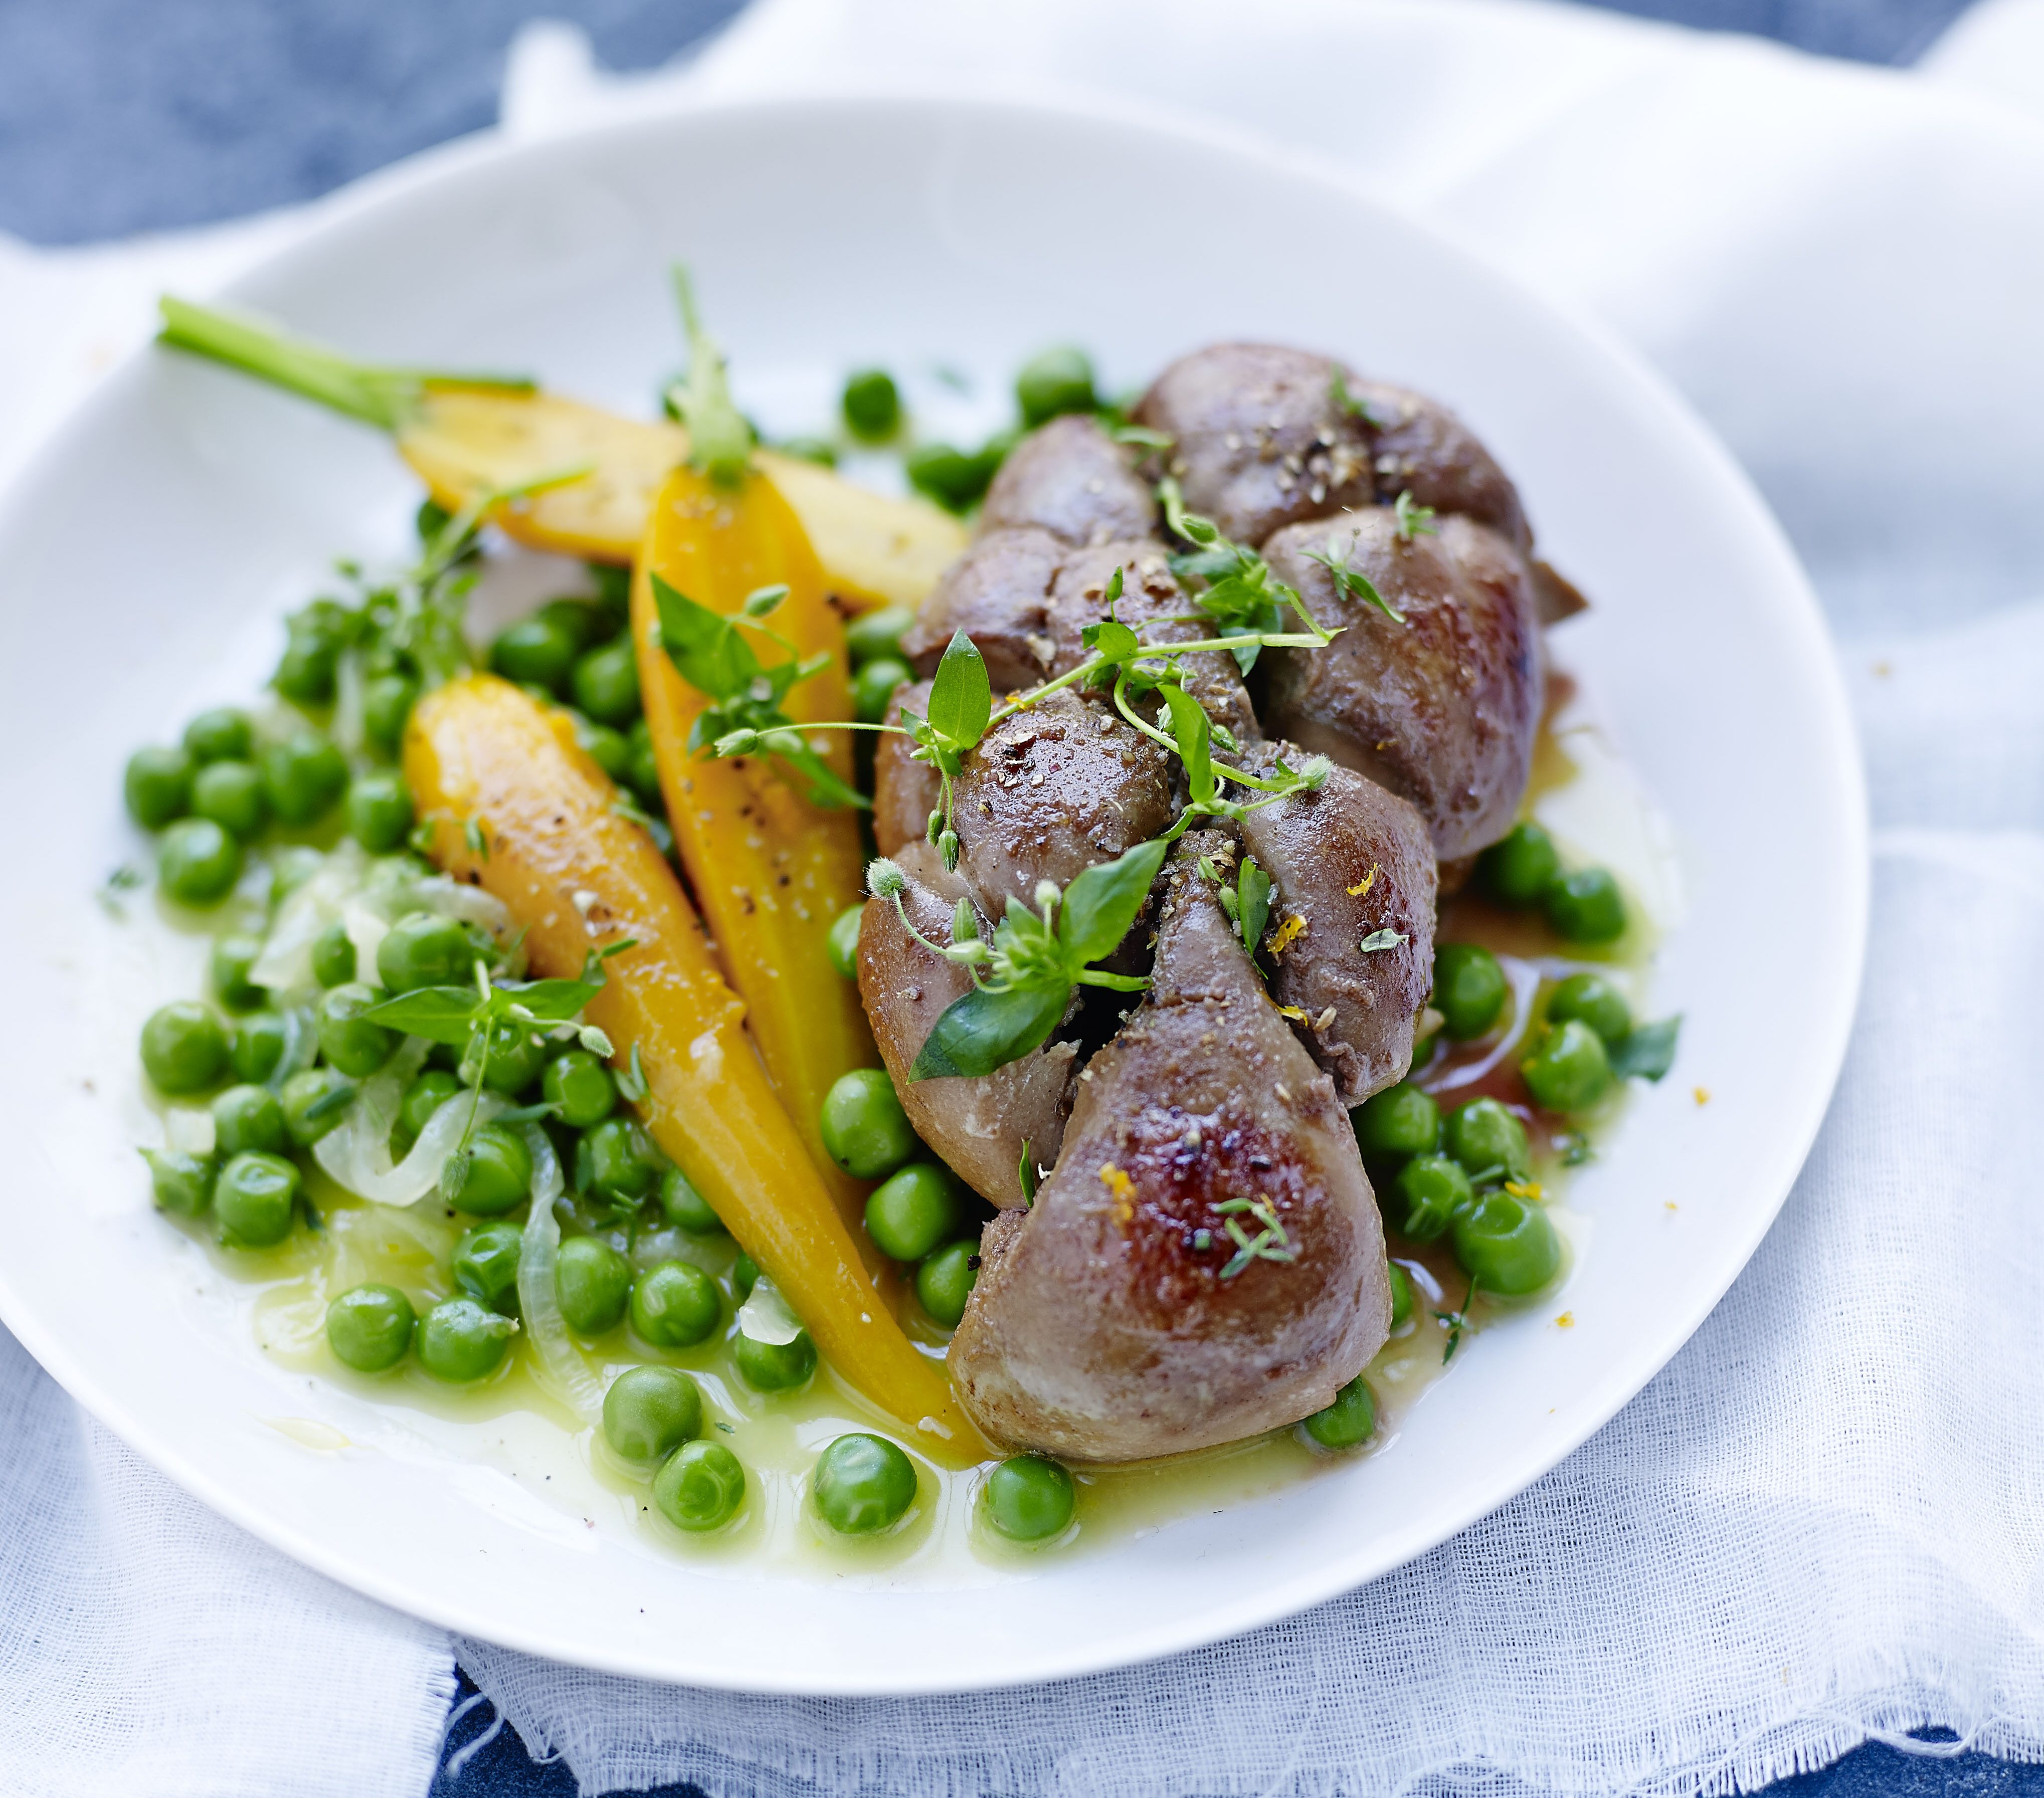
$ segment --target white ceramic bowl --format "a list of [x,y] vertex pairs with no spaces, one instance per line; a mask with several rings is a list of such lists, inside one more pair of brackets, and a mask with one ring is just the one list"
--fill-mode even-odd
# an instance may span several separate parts
[[209,367],[152,352],[118,372],[13,493],[0,520],[0,807],[11,836],[0,924],[17,956],[0,1097],[13,1173],[0,1194],[0,1314],[69,1391],[167,1473],[260,1537],[362,1591],[461,1631],[575,1662],[701,1685],[812,1693],[921,1692],[1070,1675],[1187,1647],[1294,1611],[1396,1566],[1516,1493],[1614,1413],[1696,1328],[1765,1232],[1812,1140],[1842,1054],[1859,973],[1865,905],[1864,800],[1845,704],[1817,609],[1782,536],[1739,471],[1685,409],[1627,355],[1423,229],[1330,179],[1214,141],[1100,117],[1000,105],[871,100],[711,110],[527,147],[465,148],[378,181],[233,296],[366,356],[541,371],[559,389],[639,411],[678,355],[663,267],[688,258],[751,404],[813,421],[849,366],[958,364],[994,381],[1047,340],[1086,343],[1117,385],[1207,340],[1249,335],[1329,349],[1462,409],[1520,484],[1546,551],[1596,599],[1561,645],[1676,835],[1689,893],[1656,977],[1657,1008],[1688,1014],[1677,1075],[1638,1097],[1616,1141],[1573,1189],[1591,1239],[1563,1297],[1478,1336],[1386,1452],[1253,1503],[974,1589],[759,1576],[736,1564],[701,1569],[529,1494],[485,1455],[321,1447],[359,1430],[360,1402],[263,1362],[227,1283],[151,1212],[133,1148],[142,1129],[132,1021],[191,973],[148,966],[102,917],[92,892],[138,845],[119,816],[119,770],[132,746],[169,736],[195,705],[250,691],[275,653],[278,613],[310,592],[333,554],[389,546],[416,494],[386,446],[367,432]]

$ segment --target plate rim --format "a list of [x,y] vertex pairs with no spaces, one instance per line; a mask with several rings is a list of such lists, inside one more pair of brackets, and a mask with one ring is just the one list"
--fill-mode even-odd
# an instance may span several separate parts
[[[1837,650],[1806,571],[1753,480],[1673,385],[1600,321],[1557,302],[1453,230],[1397,209],[1338,162],[1158,106],[1112,107],[1076,96],[1037,97],[904,86],[693,101],[526,139],[488,131],[421,152],[313,202],[305,229],[220,286],[217,297],[232,302],[248,288],[290,275],[294,259],[320,254],[325,240],[425,189],[493,164],[540,162],[573,144],[659,134],[672,126],[835,113],[851,125],[904,111],[997,113],[1047,131],[1075,124],[1139,138],[1163,138],[1257,165],[1276,179],[1312,183],[1420,236],[1549,326],[1583,340],[1654,414],[1659,427],[1739,493],[1752,528],[1798,600],[1794,621],[1807,644],[1827,759],[1844,798],[1838,978],[1847,995],[1805,1051],[1824,1076],[1810,1084],[1802,1113],[1775,1131],[1773,1164],[1750,1183],[1773,1192],[1769,1203],[1747,1207],[1748,1227],[1722,1281],[1697,1297],[1646,1356],[1584,1384],[1565,1429],[1513,1461],[1458,1488],[1458,1500],[1424,1524],[1372,1538],[1354,1554],[1161,1624],[1135,1625],[1093,1646],[1008,1652],[999,1672],[901,1681],[870,1664],[838,1681],[720,1677],[713,1665],[678,1675],[670,1662],[596,1649],[567,1654],[539,1629],[512,1628],[386,1577],[250,1500],[196,1463],[85,1370],[19,1296],[0,1257],[0,1320],[73,1399],[149,1464],[214,1512],[293,1560],[400,1612],[449,1631],[551,1661],[668,1685],[783,1696],[906,1697],[993,1690],[1121,1669],[1204,1646],[1301,1613],[1392,1573],[1480,1521],[1546,1476],[1646,1389],[1713,1312],[1778,1218],[1831,1107],[1857,1016],[1871,908],[1870,825],[1865,777]],[[152,354],[153,341],[134,348],[34,448],[0,497],[0,541],[77,436],[122,404]]]

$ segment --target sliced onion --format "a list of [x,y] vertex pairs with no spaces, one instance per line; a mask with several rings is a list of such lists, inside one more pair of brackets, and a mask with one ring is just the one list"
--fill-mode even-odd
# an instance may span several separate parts
[[761,1344],[780,1346],[792,1343],[801,1334],[803,1327],[770,1279],[763,1274],[756,1279],[751,1292],[736,1316],[742,1335]]
[[407,1085],[425,1058],[427,1044],[409,1039],[384,1070],[364,1084],[343,1122],[316,1143],[313,1152],[321,1167],[345,1189],[371,1202],[394,1206],[410,1206],[436,1187],[443,1167],[467,1128],[472,1107],[478,1125],[489,1121],[508,1107],[503,1097],[486,1090],[478,1097],[464,1091],[444,1101],[432,1114],[402,1162],[393,1162],[389,1140]]
[[517,1280],[523,1326],[535,1348],[547,1380],[585,1423],[594,1427],[601,1423],[604,1394],[597,1380],[574,1347],[555,1292],[555,1269],[561,1231],[554,1207],[564,1190],[561,1172],[549,1139],[536,1124],[528,1123],[520,1128],[532,1158],[534,1174],[530,1212],[523,1234]]
[[167,1108],[163,1118],[167,1148],[175,1152],[198,1156],[211,1155],[217,1146],[217,1124],[211,1111],[205,1108],[175,1106]]
[[322,932],[340,917],[344,903],[361,890],[367,873],[367,858],[358,843],[347,839],[327,855],[321,867],[289,895],[279,908],[261,952],[250,969],[250,982],[279,994],[314,988],[311,962],[313,945]]

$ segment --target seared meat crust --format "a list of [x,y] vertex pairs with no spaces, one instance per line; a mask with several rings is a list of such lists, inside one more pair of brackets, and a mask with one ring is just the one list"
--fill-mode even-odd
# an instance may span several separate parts
[[[1025,1141],[1035,1159],[1047,1166],[1057,1155],[1070,1106],[1075,1049],[1058,1041],[980,1078],[947,1078],[910,1083],[908,1072],[939,1015],[972,984],[968,972],[927,949],[905,929],[892,900],[868,899],[861,922],[858,958],[859,992],[886,1066],[911,1122],[923,1140],[978,1193],[998,1207],[1023,1204],[1018,1170]],[[919,838],[894,855],[908,881],[902,909],[922,935],[939,943],[949,942],[953,911],[966,886],[944,870],[936,851]],[[982,934],[991,936],[991,921],[981,917]]]
[[[1264,551],[1275,575],[1298,589],[1317,620],[1343,632],[1326,649],[1266,651],[1265,728],[1370,777],[1418,807],[1443,862],[1469,855],[1510,828],[1525,788],[1544,693],[1534,593],[1524,558],[1497,533],[1458,515],[1442,514],[1435,532],[1401,539],[1391,509],[1377,508],[1289,527],[1268,540]],[[1330,544],[1406,616],[1402,624],[1337,590],[1331,574],[1308,555],[1330,552]]]
[[[1233,844],[1218,832],[1182,839],[1167,870],[1153,990],[1082,1080],[1057,1163],[1027,1212],[1006,1212],[985,1231],[979,1279],[948,1353],[954,1383],[974,1420],[994,1439],[1084,1462],[1122,1462],[1205,1447],[1284,1425],[1320,1408],[1366,1365],[1388,1334],[1390,1304],[1381,1220],[1335,1093],[1278,1014],[1196,864],[1201,854],[1230,855]],[[1237,1197],[1262,1200],[1282,1225],[1293,1259],[1251,1258],[1229,1278],[1221,1275],[1234,1252],[1220,1204]],[[1262,1224],[1246,1212],[1236,1216],[1254,1239]]]
[[[1271,997],[1305,1016],[1298,1026],[1317,1062],[1332,1077],[1340,1104],[1350,1108],[1401,1078],[1410,1066],[1415,1021],[1431,989],[1437,870],[1426,823],[1411,805],[1347,768],[1336,766],[1319,790],[1299,793],[1249,813],[1239,823],[1245,847],[1274,882],[1270,916],[1284,948],[1267,957]],[[1396,946],[1365,951],[1359,944],[1384,930],[1404,939]],[[1269,753],[1243,759],[1251,772],[1271,773],[1275,757]],[[1294,750],[1286,758],[1296,767],[1304,757]]]
[[1085,547],[1116,540],[1147,537],[1157,527],[1157,506],[1149,485],[1135,471],[1135,457],[1089,416],[1070,413],[1051,421],[1023,437],[1007,456],[986,494],[979,520],[979,533],[1024,527],[1040,528],[1072,546]]
[[[929,814],[941,801],[941,780],[932,763],[913,759],[914,743],[905,736],[885,733],[875,738],[873,824],[878,853],[893,858],[905,844],[924,839]],[[904,709],[927,717],[932,682],[925,680],[897,689],[883,720],[898,728],[902,725]]]

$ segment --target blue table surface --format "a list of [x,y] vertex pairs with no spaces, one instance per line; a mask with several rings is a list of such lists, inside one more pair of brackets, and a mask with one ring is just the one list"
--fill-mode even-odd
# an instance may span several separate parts
[[[425,7],[400,0],[0,0],[0,228],[39,244],[71,244],[208,222],[310,198],[412,152],[487,125],[494,119],[505,46],[518,24],[533,16],[572,18],[589,31],[600,59],[613,68],[647,67],[664,61],[738,11],[737,0],[439,0]],[[1918,56],[1969,0],[1598,0],[1618,12],[1772,36],[1812,51],[1899,66]],[[2044,1798],[2044,1769],[1965,1752],[1912,1753],[1870,1743],[1827,1768],[1769,1788],[1781,1798]],[[571,1798],[576,1784],[563,1764],[534,1762],[508,1727],[482,1742],[496,1719],[486,1702],[453,1723],[431,1798]],[[1923,1742],[1950,1743],[1950,1731],[1927,1731]]]

